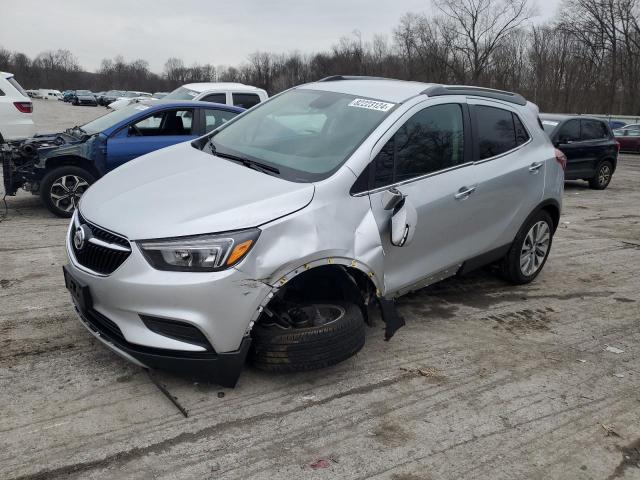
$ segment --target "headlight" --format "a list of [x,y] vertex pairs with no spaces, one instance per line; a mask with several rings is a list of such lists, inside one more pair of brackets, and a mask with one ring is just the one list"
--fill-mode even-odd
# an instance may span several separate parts
[[144,256],[151,266],[159,270],[208,272],[223,270],[231,267],[241,261],[251,249],[260,235],[260,229],[251,229],[221,234],[212,234],[156,240],[146,240],[137,242]]

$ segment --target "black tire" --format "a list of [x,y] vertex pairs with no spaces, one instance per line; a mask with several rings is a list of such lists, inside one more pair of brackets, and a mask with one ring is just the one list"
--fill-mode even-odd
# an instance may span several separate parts
[[[88,171],[80,167],[69,165],[55,168],[46,174],[43,178],[40,184],[40,196],[44,204],[54,215],[65,218],[70,218],[80,198],[84,192],[96,179],[94,175]],[[65,184],[70,191],[66,199],[54,198],[54,195],[66,195],[62,186],[53,187],[59,182]],[[61,182],[64,177],[75,177],[75,179],[68,178],[65,182]],[[74,184],[77,185],[72,189]]]
[[[507,254],[502,260],[500,264],[500,269],[503,277],[511,283],[518,285],[530,283],[535,279],[542,270],[545,264],[551,249],[554,229],[553,221],[550,215],[545,210],[540,210],[529,217],[519,231]],[[547,249],[542,260],[533,272],[526,272],[521,265],[521,257],[523,254],[523,247],[532,228],[540,222],[545,222],[549,232]]]
[[595,176],[589,180],[589,188],[597,190],[602,190],[606,189],[610,182],[612,178],[613,172],[613,165],[611,161],[606,160],[601,162],[598,166],[596,170]]
[[322,304],[340,307],[344,310],[344,314],[333,322],[322,326],[312,327],[283,329],[273,326],[265,326],[258,323],[253,328],[253,341],[251,359],[254,366],[259,369],[274,372],[289,372],[313,370],[327,367],[338,363],[356,354],[363,346],[365,342],[365,325],[362,311],[358,305],[346,302],[326,302]]

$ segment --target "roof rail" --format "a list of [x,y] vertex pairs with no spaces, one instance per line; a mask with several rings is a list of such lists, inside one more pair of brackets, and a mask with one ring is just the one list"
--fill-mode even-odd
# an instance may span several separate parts
[[431,97],[434,96],[459,95],[466,95],[490,98],[508,102],[523,106],[527,104],[526,99],[521,95],[516,93],[493,89],[487,88],[468,86],[450,86],[436,85],[425,89],[422,93]]
[[334,75],[332,76],[328,76],[317,81],[320,82],[339,81],[348,80],[389,80],[383,77],[365,76],[345,75]]

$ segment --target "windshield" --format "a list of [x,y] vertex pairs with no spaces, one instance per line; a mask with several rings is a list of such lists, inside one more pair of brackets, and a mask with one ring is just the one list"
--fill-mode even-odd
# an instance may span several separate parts
[[76,93],[76,95],[91,95],[92,93],[91,91],[85,90],[77,90]]
[[169,100],[193,100],[195,96],[197,96],[199,92],[184,87],[180,87],[165,96],[164,99]]
[[395,105],[390,103],[356,97],[352,95],[323,91],[296,89],[285,93],[249,111],[227,126],[215,133],[211,143],[217,152],[246,158],[280,169],[283,177],[295,181],[316,181],[327,177],[336,170],[384,118]]
[[139,112],[139,111],[148,109],[149,107],[145,105],[138,104],[113,111],[94,120],[82,126],[82,130],[88,134],[94,134],[102,131]]

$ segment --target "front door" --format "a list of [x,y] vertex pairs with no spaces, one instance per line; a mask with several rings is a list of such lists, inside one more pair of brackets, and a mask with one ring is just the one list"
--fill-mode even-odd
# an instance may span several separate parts
[[191,140],[199,136],[194,119],[194,109],[183,109],[173,109],[156,112],[121,129],[107,140],[107,169],[111,170],[133,159],[156,150],[182,142]]
[[[374,171],[370,195],[371,207],[382,238],[384,253],[385,295],[401,292],[429,276],[454,274],[461,259],[473,253],[474,247],[469,240],[468,224],[471,219],[471,201],[477,182],[472,170],[468,109],[466,104],[444,103],[424,108],[418,106],[411,110],[398,122],[399,128],[394,132],[389,132],[380,142],[383,146],[376,152],[371,167]],[[390,239],[390,222],[392,211],[384,208],[385,190],[395,188],[400,191],[417,211],[418,218],[412,242],[401,247],[392,246]]]

